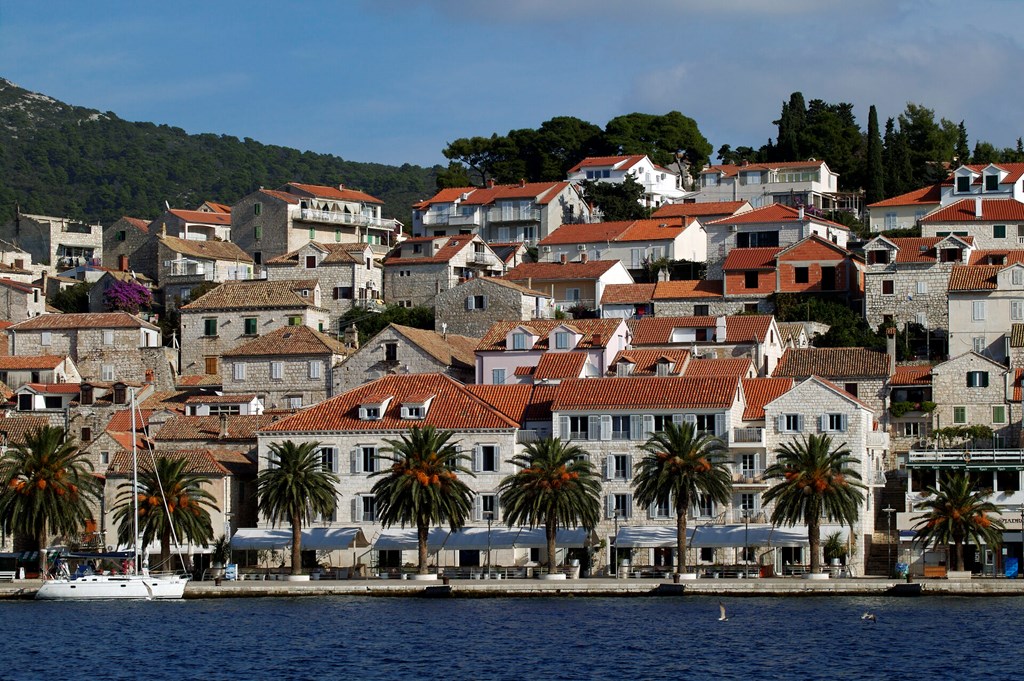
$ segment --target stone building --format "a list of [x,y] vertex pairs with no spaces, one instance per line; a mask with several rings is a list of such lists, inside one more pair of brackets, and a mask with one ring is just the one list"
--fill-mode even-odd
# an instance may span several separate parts
[[1003,259],[1003,265],[955,265],[951,272],[948,291],[949,355],[954,358],[970,350],[1008,365],[1010,352],[1010,336],[1012,324],[1024,320],[1024,263],[1017,258]]
[[620,260],[607,260],[593,261],[583,256],[579,261],[570,261],[566,258],[557,262],[522,263],[508,272],[504,278],[529,288],[547,293],[551,296],[555,309],[564,312],[579,309],[597,310],[606,286],[614,284],[631,284],[635,282]]
[[479,236],[470,234],[447,237],[421,237],[407,239],[388,254],[384,261],[384,294],[386,302],[406,307],[423,306],[433,307],[436,295],[475,277],[499,276],[505,272],[504,264]]
[[157,279],[156,257],[153,235],[149,233],[149,221],[138,218],[124,216],[103,230],[103,266],[112,269],[130,269],[143,274],[154,280]]
[[1024,233],[1024,202],[1015,199],[1001,198],[983,198],[979,196],[972,198],[967,198],[942,206],[920,220],[922,237],[945,237],[951,234],[962,237],[972,237],[974,245],[981,249],[1003,249],[1016,247]]
[[40,286],[13,280],[5,277],[0,277],[0,319],[12,322],[17,322],[44,314],[46,310],[46,301],[45,296]]
[[291,182],[276,190],[260,189],[244,197],[231,207],[231,240],[252,256],[257,268],[268,260],[296,250],[311,241],[319,243],[369,243],[379,255],[385,253],[396,244],[402,231],[402,223],[382,216],[383,201],[363,192],[347,188],[343,185],[333,186],[311,185]]
[[192,289],[209,282],[218,283],[231,280],[244,280],[254,277],[252,258],[236,245],[228,241],[184,239],[171,236],[161,235],[156,238],[157,260],[157,275],[162,291],[166,311],[174,310],[190,301]]
[[892,319],[898,329],[909,323],[919,324],[928,330],[948,330],[947,295],[950,274],[954,265],[968,263],[973,249],[973,238],[950,235],[943,237],[901,238],[878,236],[864,245],[865,261],[865,318],[873,329]]
[[631,336],[629,342],[632,348],[687,348],[696,357],[711,359],[749,357],[761,376],[771,375],[784,351],[781,338],[775,318],[770,315],[655,317],[628,321]]
[[14,325],[7,329],[11,356],[66,355],[71,357],[84,381],[108,383],[119,381],[137,384],[153,382],[160,386],[173,386],[173,360],[161,345],[161,334],[158,327],[126,312],[45,314]]
[[[932,428],[943,428],[957,426],[981,425],[991,427],[994,435],[994,447],[1019,447],[1021,423],[1011,419],[1011,402],[1013,397],[1012,380],[1008,380],[1009,368],[977,353],[969,351],[932,367],[932,399],[937,405],[931,416]],[[979,449],[985,444],[978,442]]]
[[232,220],[230,212],[203,210],[168,209],[148,225],[148,231],[154,235],[161,235],[191,241],[230,241]]
[[98,224],[92,225],[66,218],[18,213],[12,221],[0,226],[0,238],[29,253],[33,262],[51,268],[68,267],[80,264],[102,261],[103,239],[103,227]]
[[309,242],[297,250],[266,261],[267,279],[274,281],[315,278],[319,281],[322,293],[322,306],[328,310],[330,318],[329,330],[333,333],[341,333],[344,329],[339,326],[339,319],[353,308],[373,309],[382,301],[383,295],[382,267],[377,261],[371,246],[365,243],[325,243]]
[[222,383],[225,394],[257,392],[261,402],[270,409],[283,408],[296,409],[316,403],[332,396],[336,369],[348,353],[342,343],[327,335],[306,326],[283,326],[250,339],[223,353]]
[[928,403],[933,401],[932,381],[932,366],[928,364],[918,365],[898,365],[895,369],[891,382],[888,419],[892,450],[897,453],[907,453],[913,445],[918,445],[930,436],[932,429],[932,418],[928,408]]
[[43,355],[41,356],[0,356],[0,382],[12,389],[16,389],[26,383],[81,383],[81,377],[76,366],[69,356],[63,355]]
[[435,331],[479,338],[495,323],[502,320],[513,320],[528,321],[534,319],[546,319],[555,316],[549,295],[503,279],[488,277],[474,277],[452,288],[439,292],[435,298]]
[[791,348],[786,350],[772,374],[773,377],[791,378],[797,381],[802,381],[810,377],[818,377],[828,380],[870,408],[878,419],[882,421],[887,405],[891,378],[895,368],[895,346],[891,342],[892,353],[880,352],[863,348]]
[[308,326],[322,332],[328,328],[329,314],[322,305],[320,284],[314,279],[281,281],[228,281],[181,308],[181,374],[220,374],[220,364],[223,353],[242,342],[283,326]]
[[394,324],[390,324],[352,354],[335,370],[333,394],[339,394],[357,387],[369,381],[391,375],[424,374],[442,374],[464,383],[473,383],[476,358],[474,352],[479,340],[451,333],[443,333]]

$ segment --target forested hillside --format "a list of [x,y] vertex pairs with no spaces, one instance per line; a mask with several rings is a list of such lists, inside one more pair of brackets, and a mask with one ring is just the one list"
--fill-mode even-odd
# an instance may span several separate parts
[[434,194],[438,169],[406,164],[400,167],[347,161],[337,156],[307,152],[229,136],[211,134],[189,135],[180,128],[121,120],[114,114],[70,105],[27,91],[0,77],[0,220],[7,220],[17,204],[23,212],[63,216],[108,224],[123,215],[154,219],[163,209],[164,201],[177,208],[193,208],[206,199],[229,204],[260,186],[275,187],[291,181],[331,185],[341,183],[383,199],[385,216],[410,224],[412,203]]

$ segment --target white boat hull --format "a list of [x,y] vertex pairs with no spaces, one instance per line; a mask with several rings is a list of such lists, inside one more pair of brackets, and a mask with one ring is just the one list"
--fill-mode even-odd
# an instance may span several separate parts
[[155,576],[129,575],[89,575],[72,579],[56,579],[45,581],[36,593],[35,598],[39,600],[90,600],[123,599],[148,600],[157,599],[181,599],[188,579],[177,575]]

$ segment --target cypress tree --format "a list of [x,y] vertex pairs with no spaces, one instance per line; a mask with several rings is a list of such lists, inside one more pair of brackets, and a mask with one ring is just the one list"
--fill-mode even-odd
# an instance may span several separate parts
[[880,134],[876,107],[871,105],[868,119],[865,189],[865,201],[869,205],[885,198],[885,169],[883,164],[882,141]]

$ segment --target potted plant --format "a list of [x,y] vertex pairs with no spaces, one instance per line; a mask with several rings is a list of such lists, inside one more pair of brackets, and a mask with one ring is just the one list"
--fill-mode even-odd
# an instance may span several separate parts
[[211,573],[215,579],[223,578],[225,565],[230,561],[230,556],[231,552],[230,545],[230,541],[227,536],[222,534],[214,543],[211,555]]
[[826,562],[832,565],[837,566],[844,562],[847,555],[847,547],[842,538],[841,532],[835,532],[826,536],[823,545],[823,552]]

